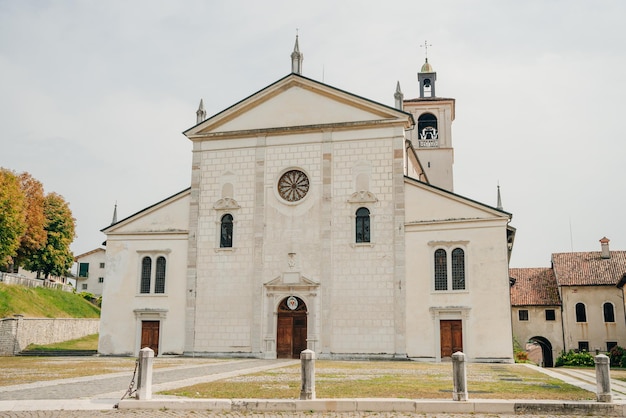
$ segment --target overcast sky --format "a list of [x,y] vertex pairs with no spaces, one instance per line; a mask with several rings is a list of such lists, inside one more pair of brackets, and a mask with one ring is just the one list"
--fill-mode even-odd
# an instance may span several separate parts
[[551,252],[598,251],[603,235],[611,239],[611,250],[626,250],[626,189],[624,182],[626,95],[626,1],[557,0],[397,1],[392,0],[240,1],[116,1],[23,1],[0,0],[0,166],[20,172],[27,171],[44,184],[46,192],[58,192],[67,200],[76,220],[78,236],[72,247],[75,255],[97,248],[106,238],[99,230],[110,224],[116,200],[119,220],[190,186],[191,143],[181,132],[194,125],[199,100],[203,98],[209,117],[287,75],[297,28],[304,58],[303,75],[392,107],[397,80],[407,99],[419,96],[416,74],[424,60],[424,40],[429,41],[428,58],[437,74],[437,96],[456,98],[456,119],[453,125],[455,193],[496,206],[496,186],[500,183],[504,209],[514,214],[511,224],[518,229],[511,267],[549,267]]

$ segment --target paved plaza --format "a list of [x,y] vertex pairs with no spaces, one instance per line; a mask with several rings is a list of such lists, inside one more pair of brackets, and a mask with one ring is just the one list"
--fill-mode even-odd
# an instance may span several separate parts
[[[0,418],[23,418],[128,417],[244,417],[248,418],[261,417],[293,417],[300,418],[333,417],[337,418],[348,417],[386,418],[395,417],[452,418],[519,417],[574,417],[582,414],[568,415],[559,414],[549,415],[522,415],[487,413],[454,414],[446,413],[385,412],[365,411],[356,412],[310,411],[257,412],[253,411],[209,411],[205,408],[189,409],[175,409],[167,406],[156,409],[119,409],[115,408],[126,391],[132,374],[126,373],[114,373],[77,378],[43,381],[18,385],[0,387]],[[218,362],[192,366],[183,365],[154,371],[153,382],[153,392],[165,390],[252,373],[299,363],[299,360],[268,360],[248,359]],[[593,391],[593,371],[563,374],[552,369],[541,369],[568,382]],[[620,403],[624,398],[626,386],[616,381],[614,396]],[[154,397],[160,401],[167,401],[168,397],[158,395]],[[384,408],[385,401],[373,400],[378,403]],[[131,402],[142,402],[128,399],[126,406]],[[588,416],[606,416],[606,414],[596,415],[584,414]]]

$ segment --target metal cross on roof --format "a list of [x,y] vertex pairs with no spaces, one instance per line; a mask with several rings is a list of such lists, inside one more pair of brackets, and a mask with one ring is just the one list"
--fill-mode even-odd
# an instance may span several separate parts
[[420,47],[424,47],[425,49],[425,56],[426,60],[428,58],[427,53],[429,45],[430,46],[432,46],[432,44],[428,44],[426,40],[424,41],[424,45],[420,45]]

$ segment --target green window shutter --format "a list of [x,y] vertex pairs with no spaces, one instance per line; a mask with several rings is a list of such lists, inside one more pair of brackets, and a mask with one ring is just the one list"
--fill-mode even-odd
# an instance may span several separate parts
[[89,263],[79,263],[79,277],[88,277],[89,271]]

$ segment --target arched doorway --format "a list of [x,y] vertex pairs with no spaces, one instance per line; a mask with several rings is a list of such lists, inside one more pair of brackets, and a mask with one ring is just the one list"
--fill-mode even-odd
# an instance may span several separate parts
[[300,298],[293,296],[289,296],[281,301],[278,307],[277,330],[277,358],[299,358],[301,352],[307,348],[307,309],[306,305]]
[[549,340],[543,337],[539,336],[531,337],[528,342],[534,344],[538,345],[541,349],[542,357],[543,358],[542,365],[544,367],[554,367],[553,359],[552,346]]

